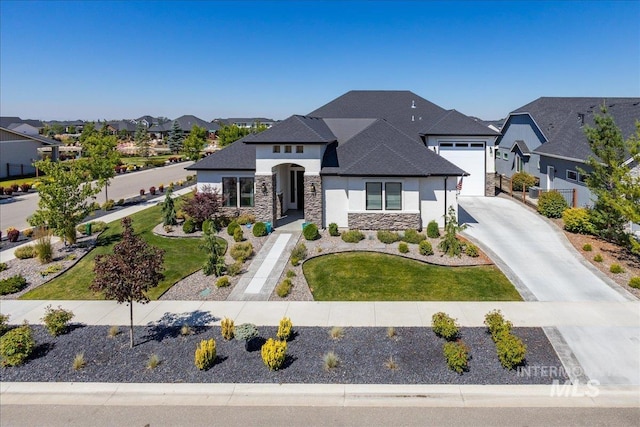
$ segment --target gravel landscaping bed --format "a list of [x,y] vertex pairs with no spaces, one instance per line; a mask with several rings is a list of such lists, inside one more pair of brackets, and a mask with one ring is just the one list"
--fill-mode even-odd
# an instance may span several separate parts
[[[113,382],[188,383],[309,383],[370,384],[549,384],[554,380],[566,381],[561,364],[541,328],[514,328],[514,332],[527,344],[527,364],[532,370],[544,368],[545,375],[524,375],[522,370],[509,371],[501,367],[495,352],[495,346],[485,328],[461,328],[461,336],[470,348],[469,371],[460,375],[448,369],[442,351],[444,340],[436,337],[430,328],[396,328],[397,336],[389,339],[386,328],[344,328],[345,337],[337,341],[329,337],[329,328],[315,327],[294,327],[294,337],[289,341],[284,369],[272,372],[261,362],[260,347],[266,338],[275,336],[277,327],[259,327],[260,334],[249,351],[245,350],[243,341],[221,339],[219,327],[194,328],[195,334],[187,336],[180,336],[181,317],[173,317],[167,324],[176,326],[135,327],[136,347],[129,349],[128,328],[122,327],[119,336],[108,338],[108,326],[77,326],[68,334],[53,338],[40,326],[33,326],[37,347],[36,354],[21,367],[0,368],[1,381]],[[199,371],[194,364],[194,351],[200,339],[216,338],[218,360],[211,370]],[[333,350],[341,360],[337,368],[324,370],[323,354]],[[79,353],[83,353],[87,365],[79,371],[72,370],[73,358]],[[147,362],[152,354],[159,356],[160,364],[154,369],[147,369]],[[207,313],[193,313],[190,318],[198,317],[200,321],[209,322],[215,320]],[[392,355],[398,369],[391,370],[384,364]]]

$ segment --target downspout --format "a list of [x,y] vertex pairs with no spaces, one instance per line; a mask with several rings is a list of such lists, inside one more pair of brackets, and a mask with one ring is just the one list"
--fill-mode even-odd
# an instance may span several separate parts
[[447,194],[448,190],[447,185],[448,176],[445,176],[444,179],[444,224],[446,227],[447,217]]

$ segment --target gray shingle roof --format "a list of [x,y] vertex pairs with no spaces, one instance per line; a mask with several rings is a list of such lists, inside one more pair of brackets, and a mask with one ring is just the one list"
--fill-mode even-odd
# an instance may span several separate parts
[[336,141],[336,138],[327,125],[322,119],[318,118],[296,115],[294,115],[272,127],[255,135],[256,136],[246,143],[256,144],[285,143],[323,144]]
[[12,124],[28,124],[34,127],[39,128],[44,127],[43,123],[39,120],[29,119],[22,119],[18,117],[14,116],[4,116],[0,118],[0,127],[8,128]]
[[510,151],[515,153],[516,147],[523,155],[527,156],[530,156],[531,152],[529,148],[526,143],[522,140],[516,140],[513,145]]
[[183,132],[190,132],[194,124],[205,129],[210,132],[214,132],[220,129],[220,125],[216,123],[207,122],[195,116],[191,115],[184,115],[175,119],[162,124],[157,124],[150,127],[149,130],[151,132],[167,132],[171,130],[173,125],[173,121],[177,121],[180,127]]
[[191,166],[186,168],[188,170],[246,170],[255,171],[256,165],[256,151],[254,146],[245,143],[245,141],[254,137],[254,135],[250,134],[222,149],[213,153],[197,162]]
[[369,126],[350,139],[339,144],[333,143],[328,146],[324,156],[321,174],[326,175],[378,176],[435,176],[452,175],[456,176],[465,175],[464,171],[430,150],[423,144],[414,140],[384,120],[377,120]]
[[528,113],[535,121],[544,135],[547,141],[533,151],[542,155],[548,155],[580,160],[585,160],[593,155],[589,147],[587,139],[584,133],[584,126],[594,126],[594,114],[602,115],[600,108],[604,103],[607,107],[608,113],[613,117],[616,124],[620,129],[624,138],[627,138],[635,132],[635,122],[640,119],[640,98],[607,98],[557,97],[542,97],[516,110],[510,114],[521,114]]
[[449,135],[472,136],[498,136],[499,133],[485,125],[455,110],[448,110],[434,121],[423,129],[419,134],[426,135]]
[[40,142],[47,145],[61,145],[61,142],[50,138],[44,137],[40,135],[32,135],[20,133],[10,129],[4,127],[0,127],[2,130],[18,136],[22,139],[29,139]]

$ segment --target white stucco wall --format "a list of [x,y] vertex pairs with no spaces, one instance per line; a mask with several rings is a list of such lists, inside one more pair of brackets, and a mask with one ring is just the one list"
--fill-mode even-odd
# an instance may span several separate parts
[[199,170],[197,173],[197,185],[198,191],[202,191],[203,187],[207,185],[214,189],[218,189],[222,194],[222,177],[254,177],[254,171],[217,171]]
[[429,222],[434,220],[438,223],[440,227],[444,227],[444,216],[450,206],[453,206],[457,215],[458,207],[456,193],[456,187],[457,181],[456,177],[448,177],[446,181],[447,188],[445,192],[445,177],[428,177],[420,180],[420,191],[421,215],[423,227],[426,227]]
[[[0,141],[0,178],[4,178],[7,177],[7,164],[10,163],[13,165],[24,165],[24,173],[32,173],[36,170],[32,167],[33,159],[38,160],[39,156],[37,149],[43,145],[35,141],[29,140],[10,140],[8,141]],[[19,167],[12,167],[11,174],[15,175],[19,174]]]
[[477,137],[471,136],[429,136],[427,139],[427,146],[432,150],[437,153],[440,142],[460,142],[483,143],[485,144],[485,173],[495,173],[494,145],[497,137],[485,136],[484,137],[478,136]]
[[[319,144],[315,145],[293,144],[271,144],[269,145],[256,145],[256,175],[271,175],[274,167],[284,163],[290,163],[299,165],[305,168],[305,174],[314,175],[318,175],[320,171],[322,159],[326,145]],[[281,153],[273,153],[273,145],[280,145]],[[295,153],[296,145],[303,145],[303,153]],[[292,153],[285,153],[285,145],[290,145],[292,148]]]

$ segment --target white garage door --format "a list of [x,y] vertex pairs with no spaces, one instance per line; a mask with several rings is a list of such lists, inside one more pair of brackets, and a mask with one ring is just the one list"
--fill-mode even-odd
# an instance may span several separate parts
[[440,143],[439,154],[469,174],[463,178],[458,178],[458,180],[462,179],[462,186],[460,194],[464,196],[485,196],[485,148],[483,143],[456,142],[456,143]]

